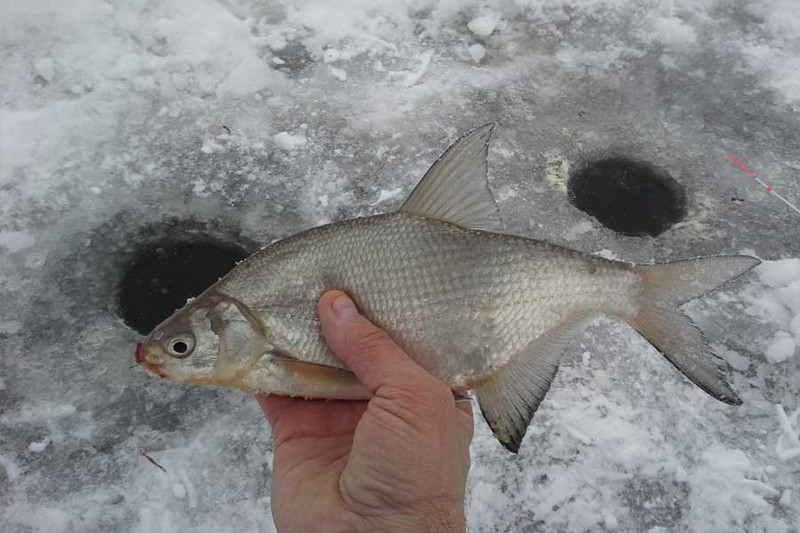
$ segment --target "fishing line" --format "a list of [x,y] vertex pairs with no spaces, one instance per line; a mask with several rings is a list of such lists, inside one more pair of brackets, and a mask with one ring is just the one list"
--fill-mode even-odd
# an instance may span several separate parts
[[[775,196],[797,213],[800,214],[800,209],[774,190],[774,188],[766,183],[756,176],[756,174],[739,160],[731,153],[727,153],[728,158],[749,176],[763,186],[767,191],[769,193]],[[800,223],[800,217],[796,222]]]

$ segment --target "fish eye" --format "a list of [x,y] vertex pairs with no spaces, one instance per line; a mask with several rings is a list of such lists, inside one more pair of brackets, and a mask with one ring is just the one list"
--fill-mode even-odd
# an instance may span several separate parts
[[171,357],[182,358],[189,356],[192,352],[194,348],[194,339],[192,336],[183,334],[171,338],[166,344],[167,351]]

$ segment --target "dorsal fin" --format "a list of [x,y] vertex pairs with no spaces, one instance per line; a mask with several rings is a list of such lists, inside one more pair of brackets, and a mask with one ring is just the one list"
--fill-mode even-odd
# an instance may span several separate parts
[[472,130],[452,144],[429,169],[404,204],[400,211],[447,222],[466,228],[482,230],[492,230],[501,227],[501,222],[496,205],[487,181],[487,157],[489,143],[495,124],[489,123]]

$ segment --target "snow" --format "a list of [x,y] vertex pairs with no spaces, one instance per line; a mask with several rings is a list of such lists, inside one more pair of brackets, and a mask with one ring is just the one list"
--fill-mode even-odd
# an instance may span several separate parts
[[24,249],[29,248],[35,244],[35,240],[34,237],[25,231],[0,230],[0,247],[4,247],[9,253],[14,253]]
[[307,144],[307,139],[302,135],[292,135],[284,131],[274,136],[273,139],[276,145],[282,150],[291,151],[295,150]]
[[40,441],[36,441],[32,442],[28,445],[28,449],[32,452],[37,453],[43,452],[51,442],[49,438],[45,438]]
[[761,265],[757,267],[756,272],[763,283],[773,288],[787,286],[794,281],[800,281],[800,258],[789,258]]
[[[467,508],[470,531],[792,531],[800,521],[800,422],[800,239],[796,215],[727,160],[730,150],[794,204],[800,204],[796,142],[800,117],[800,17],[795,0],[720,2],[714,0],[440,1],[426,0],[313,2],[248,0],[76,1],[4,1],[0,37],[0,332],[0,487],[2,531],[272,531],[269,496],[273,442],[254,400],[235,391],[168,385],[131,368],[133,344],[142,338],[117,317],[117,283],[127,261],[155,232],[151,226],[184,219],[263,244],[321,223],[395,209],[449,142],[480,123],[499,123],[489,154],[489,176],[507,232],[549,241],[620,261],[651,263],[708,255],[749,253],[766,259],[751,275],[685,307],[707,336],[744,404],[738,408],[722,405],[700,392],[624,323],[600,318],[568,349],[556,380],[536,415],[518,457],[503,453],[477,412]],[[617,154],[644,159],[666,170],[688,189],[688,219],[655,239],[618,236],[570,205],[566,189],[570,172],[588,160]],[[163,473],[136,452],[140,447],[167,469]]]
[[388,200],[400,197],[407,191],[401,188],[396,188],[391,190],[381,190],[377,199],[372,205],[377,205],[382,203]]
[[485,49],[483,45],[477,43],[468,47],[468,51],[469,55],[473,62],[480,63],[485,56]]
[[790,416],[787,415],[782,405],[778,404],[775,409],[781,433],[775,448],[777,457],[783,462],[790,462],[794,461],[797,466],[800,467],[800,450],[800,425],[798,425],[798,417],[800,417],[800,409],[798,409]]
[[500,21],[500,16],[496,14],[486,14],[473,19],[468,23],[468,27],[471,32],[478,36],[485,37],[491,35],[497,27]]
[[347,74],[345,70],[340,68],[332,67],[334,66],[329,66],[328,69],[332,76],[336,78],[341,81],[347,81]]
[[594,227],[590,220],[584,220],[574,225],[566,231],[564,235],[564,239],[568,241],[574,241],[580,236],[586,233],[593,231]]
[[765,355],[768,360],[773,363],[779,363],[783,362],[790,357],[794,355],[796,344],[795,340],[787,332],[780,331],[775,334],[774,340],[770,343],[765,352]]
[[770,363],[782,363],[794,355],[800,342],[800,258],[788,258],[761,264],[755,270],[765,287],[763,292],[748,294],[749,305],[747,311],[752,315],[768,320],[776,322],[780,327],[766,343],[764,353]]

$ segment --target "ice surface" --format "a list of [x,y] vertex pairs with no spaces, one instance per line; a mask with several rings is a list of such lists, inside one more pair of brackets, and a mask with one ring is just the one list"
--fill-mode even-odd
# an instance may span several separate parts
[[[397,208],[430,164],[457,135],[489,120],[499,123],[490,153],[490,179],[507,231],[626,261],[651,262],[748,251],[770,261],[740,281],[686,307],[727,363],[734,388],[745,401],[739,409],[717,403],[690,384],[628,326],[601,318],[573,345],[517,456],[507,455],[478,420],[468,491],[468,515],[471,531],[795,531],[800,520],[798,432],[800,357],[788,354],[789,341],[800,344],[800,232],[795,214],[730,163],[725,153],[732,152],[794,204],[799,204],[800,17],[795,0],[578,0],[570,2],[417,0],[340,2],[225,0],[103,1],[6,0],[0,9],[0,288],[0,531],[272,531],[268,485],[273,443],[255,401],[233,391],[186,387],[159,382],[131,366],[136,335],[117,316],[116,289],[125,263],[153,237],[152,224],[191,219],[216,232],[234,231],[263,244],[317,224]],[[621,237],[571,206],[565,193],[570,170],[596,158],[619,154],[643,159],[667,171],[687,188],[688,218],[657,238]],[[141,449],[166,469],[164,473],[137,452]]]

